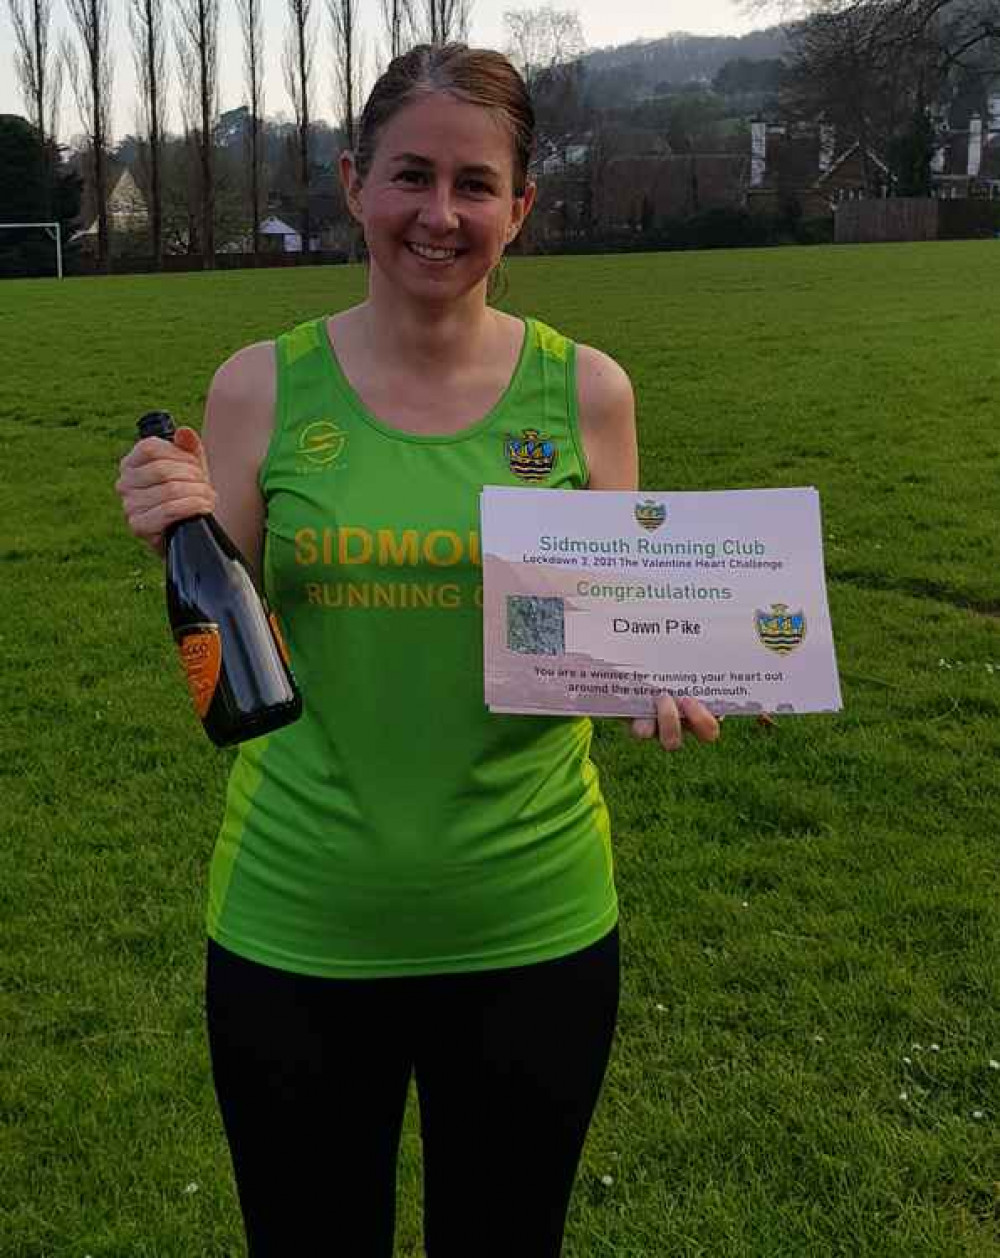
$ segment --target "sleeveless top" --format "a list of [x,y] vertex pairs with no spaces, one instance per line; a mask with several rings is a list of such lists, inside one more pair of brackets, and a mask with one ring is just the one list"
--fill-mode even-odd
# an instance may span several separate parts
[[603,937],[617,921],[608,817],[590,752],[592,725],[586,718],[494,715],[484,705],[479,498],[485,483],[581,489],[588,478],[576,417],[575,346],[550,328],[528,319],[518,365],[500,402],[483,419],[452,435],[422,436],[388,427],[367,411],[341,371],[322,319],[299,326],[276,342],[277,398],[274,432],[259,476],[266,512],[263,583],[280,621],[305,705],[298,722],[241,746],[229,778],[225,813],[210,870],[208,929],[216,943],[269,966],[324,977],[371,977],[470,971],[531,963],[569,954]]

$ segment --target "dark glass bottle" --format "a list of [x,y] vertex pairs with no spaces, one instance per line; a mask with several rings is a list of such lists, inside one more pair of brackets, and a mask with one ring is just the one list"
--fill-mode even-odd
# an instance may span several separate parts
[[[226,746],[268,733],[299,718],[303,703],[289,667],[287,652],[275,618],[240,552],[212,515],[197,515],[171,525],[165,533],[166,593],[168,615],[194,702],[208,736],[219,746]],[[173,440],[175,425],[167,412],[150,412],[138,421],[139,436]]]

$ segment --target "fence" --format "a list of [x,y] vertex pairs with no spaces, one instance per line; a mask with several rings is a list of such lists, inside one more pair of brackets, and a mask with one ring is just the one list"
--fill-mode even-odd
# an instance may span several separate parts
[[995,236],[1000,230],[1000,202],[972,198],[949,200],[901,197],[895,198],[845,201],[836,206],[834,240],[839,244],[981,238]]
[[[347,252],[326,250],[307,253],[263,252],[255,256],[248,253],[220,253],[215,255],[215,270],[227,270],[344,264],[349,260]],[[156,269],[151,258],[145,256],[128,255],[111,258],[110,272],[115,274],[150,273]],[[203,257],[198,254],[164,255],[161,270],[166,273],[202,271]],[[74,275],[97,275],[106,273],[97,266],[96,258],[89,254],[74,256],[67,269]]]

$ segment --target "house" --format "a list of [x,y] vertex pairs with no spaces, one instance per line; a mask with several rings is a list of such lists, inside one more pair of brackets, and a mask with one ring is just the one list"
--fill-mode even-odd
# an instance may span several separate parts
[[[823,123],[790,123],[774,124],[758,121],[751,124],[751,184],[748,201],[752,209],[775,213],[792,200],[797,201],[805,217],[826,214],[844,201],[869,198],[874,184],[879,197],[892,196],[897,180],[881,156],[869,147],[863,154],[859,142],[850,142],[838,152],[836,129]],[[949,122],[947,107],[937,108],[935,122],[940,141],[931,164],[932,196],[945,199],[986,197],[1000,199],[1000,90],[987,97],[985,116],[977,112],[968,113],[957,128]]]
[[[260,223],[261,252],[302,253],[302,234],[276,215],[270,215]],[[316,252],[320,247],[319,235],[311,234],[311,249]]]
[[848,143],[838,154],[836,128],[823,123],[800,122],[775,124],[758,121],[751,124],[751,174],[747,200],[750,211],[775,214],[796,203],[805,218],[829,215],[838,203],[871,195],[868,190],[875,183],[882,197],[890,194],[895,179],[881,157],[869,147],[863,150],[859,142]]
[[[133,234],[145,232],[148,228],[149,213],[146,201],[131,171],[126,166],[120,173],[114,183],[107,200],[108,227],[111,233]],[[98,235],[98,220],[96,214],[87,226],[73,235],[72,239],[86,246],[92,239],[95,243]]]
[[600,217],[612,229],[645,229],[668,221],[685,219],[708,210],[742,208],[745,203],[750,174],[750,163],[746,155],[735,153],[703,153],[650,156],[615,157],[608,162],[601,182]]
[[946,110],[939,111],[940,142],[931,163],[931,171],[935,195],[944,199],[953,199],[976,196],[1000,200],[1000,92],[994,92],[987,98],[985,125],[983,115],[972,111],[961,127],[950,127]]

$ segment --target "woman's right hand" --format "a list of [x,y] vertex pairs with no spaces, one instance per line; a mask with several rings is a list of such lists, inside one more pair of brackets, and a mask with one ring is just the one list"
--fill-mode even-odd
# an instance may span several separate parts
[[164,533],[171,524],[191,516],[214,513],[217,495],[212,485],[203,445],[196,431],[188,427],[179,427],[172,442],[156,437],[142,438],[121,461],[119,478],[114,486],[121,497],[128,528],[162,557],[164,551]]

